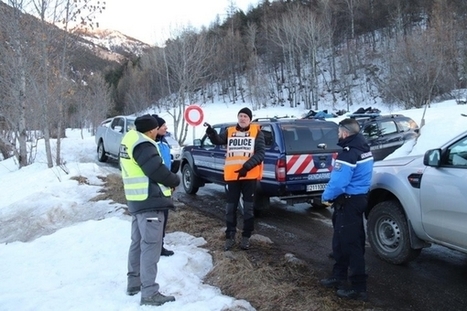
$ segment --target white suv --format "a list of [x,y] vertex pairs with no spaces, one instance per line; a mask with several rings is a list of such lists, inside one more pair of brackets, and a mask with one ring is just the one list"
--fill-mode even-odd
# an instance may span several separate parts
[[367,231],[370,244],[375,253],[384,260],[396,264],[401,264],[414,259],[418,256],[422,248],[429,246],[434,243],[467,253],[467,131],[447,142],[438,149],[427,150],[424,156],[411,156],[376,162],[374,166],[372,184],[369,197]]

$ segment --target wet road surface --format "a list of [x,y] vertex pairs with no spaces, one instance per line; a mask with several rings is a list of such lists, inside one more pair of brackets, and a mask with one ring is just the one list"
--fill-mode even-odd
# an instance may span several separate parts
[[[368,285],[369,303],[379,310],[404,310],[427,311],[450,310],[467,310],[467,254],[462,253],[439,246],[424,249],[419,257],[409,264],[396,266],[385,262],[377,258],[368,245],[365,257],[369,276]],[[326,278],[331,271],[333,262],[327,257],[331,250],[332,226],[330,218],[333,210],[327,209],[315,209],[306,204],[288,205],[281,201],[272,199],[271,208],[256,219],[255,233],[267,236],[285,252],[289,252],[306,261],[315,272],[318,278]],[[177,189],[175,196],[177,200],[185,204],[196,208],[213,217],[224,220],[225,193],[223,187],[215,185],[208,185],[199,190],[198,194],[193,196],[185,194],[183,189]]]

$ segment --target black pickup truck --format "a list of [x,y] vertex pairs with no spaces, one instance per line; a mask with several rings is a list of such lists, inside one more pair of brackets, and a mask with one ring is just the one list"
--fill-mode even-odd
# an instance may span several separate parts
[[[317,206],[321,206],[321,195],[329,179],[337,153],[341,149],[337,146],[338,138],[338,125],[334,122],[323,120],[266,118],[252,121],[259,124],[265,137],[266,148],[263,177],[258,183],[257,192],[255,200],[255,212],[268,208],[270,197],[277,197],[291,204],[307,202]],[[214,183],[225,186],[223,171],[225,159],[226,146],[213,145],[205,134],[202,139],[195,139],[192,145],[185,146],[182,151],[181,169],[183,186],[186,193],[194,194],[207,183]],[[212,127],[219,133],[235,123],[214,124]]]

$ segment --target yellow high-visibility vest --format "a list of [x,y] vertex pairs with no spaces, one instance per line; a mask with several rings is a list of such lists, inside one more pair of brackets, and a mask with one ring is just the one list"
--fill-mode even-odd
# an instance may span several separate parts
[[[119,155],[120,159],[122,176],[124,186],[125,196],[128,201],[143,201],[148,198],[149,186],[149,178],[146,176],[133,157],[134,148],[138,145],[144,142],[149,142],[153,144],[160,154],[159,149],[155,141],[154,141],[145,135],[135,130],[130,130],[124,137],[121,143]],[[164,196],[169,198],[171,195],[171,189],[162,184],[158,184]]]

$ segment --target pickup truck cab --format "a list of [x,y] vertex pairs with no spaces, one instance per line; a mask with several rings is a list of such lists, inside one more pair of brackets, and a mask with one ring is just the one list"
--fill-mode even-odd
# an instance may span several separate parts
[[[116,159],[118,159],[121,141],[124,135],[131,129],[135,128],[134,122],[137,117],[129,116],[115,116],[115,117],[107,119],[101,122],[97,129],[95,137],[97,148],[97,153],[98,161],[103,162],[107,161],[109,157]],[[172,160],[171,171],[177,173],[180,166],[181,148],[177,140],[168,132],[165,138],[170,147]]]
[[[286,201],[290,204],[308,202],[319,206],[321,195],[329,179],[337,153],[341,149],[337,146],[338,138],[338,125],[334,122],[320,120],[298,119],[282,119],[268,118],[252,120],[259,124],[264,135],[266,148],[264,164],[263,178],[258,182],[255,200],[255,211],[268,208],[270,197],[276,197]],[[207,183],[225,185],[223,168],[225,163],[226,145],[213,145],[206,134],[200,139],[194,140],[193,144],[183,147],[181,165],[182,183],[186,193],[194,194]],[[212,127],[219,133],[236,123],[214,124]]]

